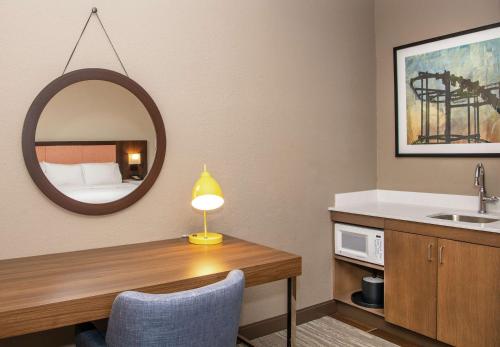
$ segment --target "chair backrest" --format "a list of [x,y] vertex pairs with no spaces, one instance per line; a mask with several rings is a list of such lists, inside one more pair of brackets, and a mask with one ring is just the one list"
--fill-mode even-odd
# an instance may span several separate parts
[[153,346],[174,346],[178,347],[191,346],[234,347],[236,342],[244,287],[244,273],[238,269],[230,272],[225,280],[203,287],[186,291],[168,294],[148,294],[130,291],[124,292],[117,296],[113,304],[106,335],[107,346],[114,347],[134,346],[138,347]]

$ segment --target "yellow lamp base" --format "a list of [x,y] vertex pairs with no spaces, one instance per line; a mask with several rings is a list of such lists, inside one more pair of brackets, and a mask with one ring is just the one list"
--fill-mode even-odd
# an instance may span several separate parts
[[189,237],[189,242],[194,244],[205,245],[211,245],[221,243],[223,240],[223,235],[219,233],[207,232],[206,237],[204,232],[198,232],[200,233],[190,234]]

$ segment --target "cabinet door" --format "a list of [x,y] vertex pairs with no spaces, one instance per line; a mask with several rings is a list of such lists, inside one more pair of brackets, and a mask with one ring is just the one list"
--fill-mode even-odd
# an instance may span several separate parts
[[437,238],[395,231],[385,230],[384,234],[385,242],[385,257],[384,312],[386,321],[406,328],[432,338],[436,338],[436,304],[437,268]]
[[455,346],[500,346],[500,248],[490,247],[455,241],[439,239],[438,292],[438,340],[442,341]]

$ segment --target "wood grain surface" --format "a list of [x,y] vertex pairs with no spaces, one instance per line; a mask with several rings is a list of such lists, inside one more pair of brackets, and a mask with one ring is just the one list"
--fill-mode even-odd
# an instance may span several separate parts
[[118,293],[128,290],[136,290],[151,293],[165,293],[195,288],[223,279],[231,269],[240,269],[245,272],[247,287],[301,275],[301,257],[288,253],[231,237],[226,236],[222,244],[209,246],[189,244],[186,239],[176,239],[64,253],[4,260],[0,260],[0,338],[19,335],[104,318],[109,315],[112,303]]
[[389,230],[385,230],[384,312],[386,321],[406,328],[432,338],[436,338],[436,322],[437,252],[437,238]]
[[500,249],[461,242],[439,239],[439,246],[441,253],[441,261],[438,266],[438,287],[437,338],[442,341],[455,346],[500,346]]
[[395,230],[429,236],[459,241],[467,242],[489,246],[500,247],[500,233],[476,230],[463,228],[443,226],[440,225],[421,223],[399,220],[385,219],[385,229]]
[[422,223],[393,219],[386,219],[378,217],[367,216],[343,212],[330,211],[331,220],[334,222],[344,223],[369,227],[393,230],[435,237],[467,242],[489,246],[500,247],[500,233],[491,232],[457,227],[444,226],[433,224]]
[[330,211],[330,216],[332,221],[335,222],[351,224],[383,229],[384,227],[384,218],[363,215],[334,211]]

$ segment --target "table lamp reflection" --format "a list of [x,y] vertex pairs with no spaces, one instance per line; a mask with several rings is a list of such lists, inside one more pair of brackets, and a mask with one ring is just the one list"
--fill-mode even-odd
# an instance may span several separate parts
[[139,178],[139,166],[141,163],[141,153],[129,153],[128,156],[128,163],[130,167],[131,175],[136,177]]

